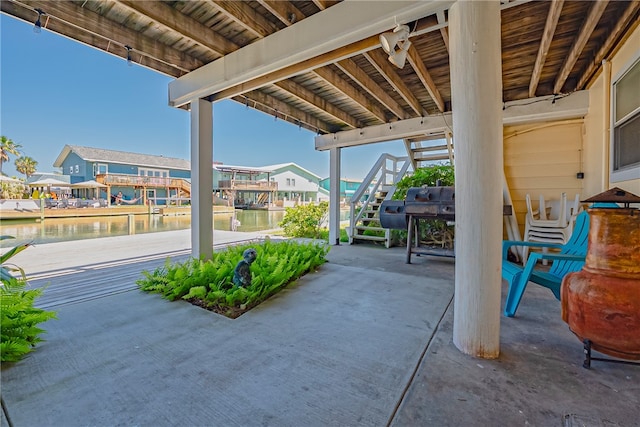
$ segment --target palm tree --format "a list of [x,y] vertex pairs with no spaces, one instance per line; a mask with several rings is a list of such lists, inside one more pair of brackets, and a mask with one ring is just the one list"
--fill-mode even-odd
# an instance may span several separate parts
[[16,143],[10,139],[4,136],[0,136],[0,175],[2,172],[2,164],[9,160],[9,154],[18,156],[20,154],[19,150],[21,147],[21,145]]
[[36,169],[38,162],[32,158],[28,156],[22,156],[15,160],[15,166],[17,171],[26,175],[27,179],[36,172]]

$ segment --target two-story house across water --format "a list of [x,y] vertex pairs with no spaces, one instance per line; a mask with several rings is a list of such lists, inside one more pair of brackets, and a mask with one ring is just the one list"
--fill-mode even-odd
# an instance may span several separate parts
[[62,151],[54,162],[54,167],[62,168],[62,173],[69,176],[71,184],[85,181],[94,180],[107,186],[101,190],[100,198],[106,198],[109,203],[167,205],[171,203],[182,204],[190,201],[190,161],[176,158],[73,145],[65,145]]

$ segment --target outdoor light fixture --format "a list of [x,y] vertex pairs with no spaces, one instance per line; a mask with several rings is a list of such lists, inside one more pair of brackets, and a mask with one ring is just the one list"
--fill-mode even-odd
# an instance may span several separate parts
[[45,13],[45,12],[38,8],[34,10],[38,13],[37,21],[36,19],[33,29],[34,33],[38,34],[41,33],[42,26],[41,17],[46,14]]
[[[406,60],[407,53],[411,43],[408,39],[410,28],[406,25],[397,25],[393,32],[384,33],[380,35],[380,42],[384,51],[389,54],[388,58],[390,62],[399,68],[403,68]],[[396,49],[397,46],[400,49]]]
[[124,46],[127,51],[127,64],[128,66],[132,66],[132,60],[131,53],[132,47],[128,45],[126,45]]

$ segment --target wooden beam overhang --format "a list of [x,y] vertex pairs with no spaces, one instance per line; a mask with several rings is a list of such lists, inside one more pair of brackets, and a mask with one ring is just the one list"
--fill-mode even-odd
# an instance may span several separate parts
[[[20,0],[22,1],[1,1],[2,10],[19,16],[24,15],[26,21],[33,21],[27,16],[31,10],[39,8],[45,12],[49,21],[47,26],[53,30],[74,39],[78,39],[94,47],[104,45],[104,50],[121,57],[126,58],[127,52],[124,46],[131,46],[133,56],[140,55],[144,57],[143,66],[145,61],[155,64],[162,63],[167,65],[158,67],[162,70],[166,70],[167,75],[178,76],[203,66],[203,62],[184,53],[121,25],[115,25],[109,20],[88,9],[80,7],[70,2]],[[122,48],[122,52],[115,52],[118,46]],[[26,13],[19,11],[16,7],[25,9]],[[98,42],[96,38],[104,39],[104,43]],[[81,26],[68,21],[72,19],[74,23],[81,22]],[[134,62],[141,63],[140,58]]]
[[[354,55],[373,48],[361,43],[394,26],[396,22],[410,22],[449,7],[451,3],[437,1],[427,2],[415,0],[392,2],[372,2],[364,9],[355,2],[342,2],[258,41],[242,48],[204,66],[174,81],[169,84],[169,104],[178,107],[198,98],[205,97],[212,101],[228,98]],[[325,24],[331,22],[331,27]]]
[[601,63],[604,59],[613,55],[613,51],[616,40],[620,39],[621,34],[626,27],[631,23],[632,27],[626,33],[631,34],[640,23],[640,18],[637,13],[640,9],[640,1],[630,1],[623,14],[609,33],[609,35],[593,59],[586,68],[578,82],[577,89],[584,89],[591,84],[592,80],[597,74],[597,72],[600,68]]
[[604,11],[608,4],[608,0],[597,0],[592,6],[588,15],[582,26],[580,31],[573,44],[569,52],[562,68],[558,74],[558,76],[554,85],[553,92],[556,94],[560,93],[563,86],[588,40],[591,35]]
[[364,55],[377,70],[389,83],[396,91],[409,105],[418,116],[426,115],[426,113],[416,97],[406,85],[394,69],[392,64],[388,61],[386,53],[385,53],[379,49],[376,49],[364,54]]
[[411,45],[408,51],[407,59],[413,68],[420,80],[427,90],[440,111],[441,112],[445,112],[445,105],[442,97],[425,65],[415,47]]
[[316,95],[311,91],[300,85],[290,80],[283,80],[274,84],[276,86],[290,93],[294,96],[303,101],[308,103],[332,116],[336,119],[346,124],[352,128],[357,128],[363,125],[355,118],[324,99]]
[[284,120],[288,117],[295,117],[299,125],[314,132],[321,133],[329,133],[341,130],[341,128],[331,125],[326,122],[319,119],[308,113],[303,112],[290,106],[286,103],[260,91],[256,90],[232,98],[233,100],[246,105],[249,98],[249,106]]
[[223,14],[245,28],[247,30],[251,32],[257,37],[263,38],[278,31],[278,27],[273,23],[256,12],[256,10],[243,1],[219,1],[207,0],[211,3]]
[[275,16],[284,24],[287,26],[291,26],[296,22],[305,18],[305,15],[290,2],[286,1],[261,0],[257,0],[261,5]]
[[159,2],[124,0],[115,0],[119,3],[131,10],[148,17],[159,24],[172,31],[179,31],[181,35],[188,39],[205,47],[219,56],[225,55],[238,49],[240,46],[227,39],[212,29],[186,16],[167,5]]
[[534,97],[545,61],[552,41],[561,12],[564,0],[552,0],[550,6],[546,21],[544,30],[534,67],[529,87],[529,98]]
[[[407,114],[399,103],[398,103],[370,77],[351,59],[345,59],[334,64],[339,68],[362,88],[396,116],[397,118],[402,119],[408,118]],[[382,116],[375,114],[381,121],[386,122],[386,117],[383,113]]]
[[[315,140],[316,150],[328,150],[334,148],[342,148],[409,138],[418,138],[423,139],[427,136],[449,132],[453,125],[453,117],[451,113],[445,113],[441,115],[412,118],[391,123],[364,128],[317,136]],[[589,104],[589,94],[587,90],[574,92],[570,95],[557,99],[553,102],[554,97],[550,96],[523,100],[506,103],[503,113],[503,125],[513,125],[547,121],[581,118],[588,114]]]
[[[387,122],[387,117],[384,111],[376,105],[375,105],[359,90],[342,78],[334,71],[329,67],[322,67],[315,70],[314,73],[347,97],[351,99],[365,110],[382,122]],[[339,65],[342,61],[335,65]]]

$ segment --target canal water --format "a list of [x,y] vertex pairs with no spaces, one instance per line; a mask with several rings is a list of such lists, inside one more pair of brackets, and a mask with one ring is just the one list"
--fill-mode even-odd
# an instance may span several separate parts
[[[12,236],[17,239],[11,241],[11,246],[15,243],[32,242],[37,244],[125,235],[129,234],[128,216],[86,217],[62,218],[49,218],[41,222],[33,220],[6,220],[0,222],[0,234]],[[191,225],[191,215],[172,216],[150,215],[135,215],[135,234],[165,231],[189,229]],[[237,210],[236,217],[240,224],[236,231],[249,232],[273,229],[278,228],[284,216],[285,211]],[[232,213],[214,213],[214,230],[231,230]]]

